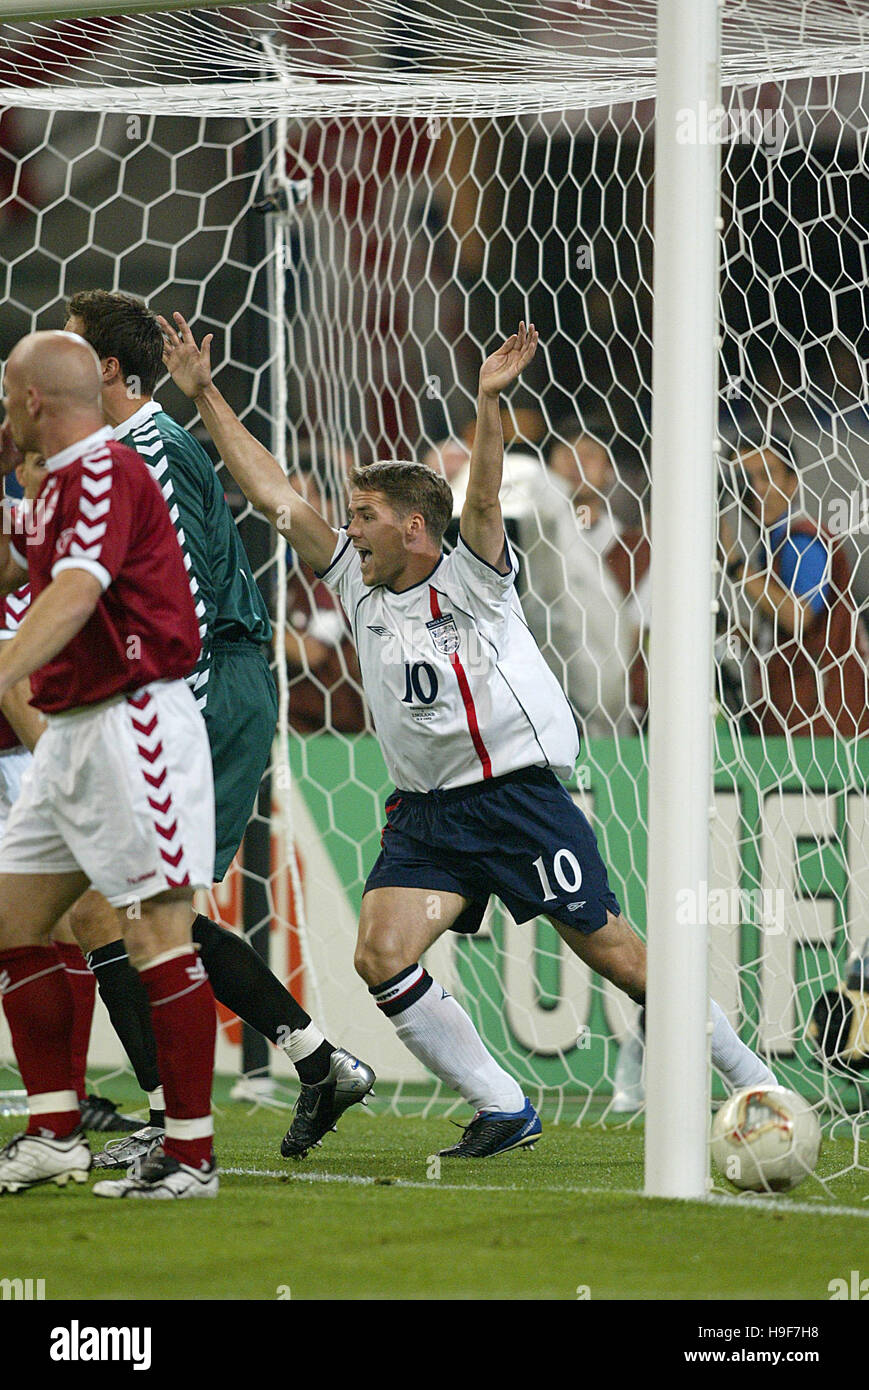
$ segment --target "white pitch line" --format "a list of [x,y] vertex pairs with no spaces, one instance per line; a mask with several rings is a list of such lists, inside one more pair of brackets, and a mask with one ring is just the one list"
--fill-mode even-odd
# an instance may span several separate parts
[[[734,1195],[712,1193],[705,1197],[664,1199],[631,1189],[545,1185],[535,1185],[534,1192],[588,1196],[611,1196],[641,1198],[648,1200],[678,1200],[693,1204],[734,1207],[743,1210],[790,1212],[811,1215],[869,1218],[869,1208],[781,1201],[773,1197],[741,1198]],[[396,1178],[379,1179],[368,1176],[310,1171],[300,1173],[221,1166],[220,1173],[229,1176],[250,1176],[281,1179],[292,1182],[369,1186],[378,1185],[399,1187],[403,1189],[432,1191],[512,1193],[529,1190],[515,1185],[451,1184],[434,1179],[423,1182]]]

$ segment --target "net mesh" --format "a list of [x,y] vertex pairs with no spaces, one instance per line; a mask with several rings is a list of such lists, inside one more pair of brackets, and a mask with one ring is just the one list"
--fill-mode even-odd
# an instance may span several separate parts
[[[515,0],[502,5],[461,0],[421,0],[413,5],[374,0],[351,6],[332,0],[282,2],[159,13],[8,21],[0,33],[0,79],[9,85],[0,98],[25,99],[28,105],[113,110],[118,102],[158,112],[198,113],[205,101],[215,113],[252,115],[381,112],[387,103],[408,114],[436,104],[455,115],[599,107],[655,94],[655,0],[565,0],[552,4]],[[727,84],[864,70],[869,28],[861,0],[804,0],[792,6],[765,0],[730,0],[722,6],[722,80]]]
[[[0,210],[6,259],[1,293],[4,355],[23,332],[61,323],[65,296],[82,287],[124,288],[214,334],[219,385],[250,428],[274,448],[278,405],[287,412],[287,463],[313,498],[339,519],[348,464],[388,457],[424,459],[445,470],[460,510],[481,358],[524,317],[537,325],[544,348],[505,404],[505,522],[523,563],[519,583],[527,620],[578,711],[585,737],[573,794],[593,820],[615,893],[640,933],[645,925],[647,687],[654,137],[654,5],[553,5],[265,5],[187,13],[6,24],[0,31]],[[723,110],[685,114],[685,137],[722,144],[719,595],[715,787],[710,883],[687,886],[679,909],[710,928],[712,991],[744,1039],[852,1145],[840,1171],[853,1173],[869,1075],[865,977],[869,843],[863,722],[847,725],[866,660],[862,620],[869,600],[869,416],[866,293],[867,5],[819,3],[782,6],[759,1],[724,6]],[[450,1109],[456,1099],[431,1083],[367,1002],[351,963],[355,920],[365,875],[377,852],[387,780],[365,711],[345,622],[307,570],[282,556],[226,478],[258,576],[274,609],[285,588],[290,776],[277,764],[254,821],[265,837],[267,862],[240,868],[212,900],[213,914],[267,942],[272,963],[332,1037],[372,1061],[399,1109]],[[491,1047],[553,1118],[633,1121],[642,1111],[638,1012],[621,994],[588,973],[542,919],[519,930],[494,903],[477,940],[441,939],[426,960],[431,972],[466,1005]],[[752,470],[772,440],[795,469],[801,540],[787,558],[760,527],[765,478]],[[225,1019],[218,1066],[242,1066],[237,1022]],[[801,593],[804,628],[790,632],[775,582]],[[196,430],[187,404],[167,381],[157,391],[163,405]],[[286,868],[292,835],[302,902]],[[287,1080],[290,1065],[276,1052],[266,1069]],[[111,1040],[98,1033],[97,1056],[111,1060]]]

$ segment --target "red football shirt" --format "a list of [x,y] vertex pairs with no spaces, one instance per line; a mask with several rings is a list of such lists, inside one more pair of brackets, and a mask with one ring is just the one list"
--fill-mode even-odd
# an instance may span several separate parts
[[[13,592],[0,596],[0,640],[7,640],[14,636],[30,604],[30,585],[26,584]],[[17,735],[4,715],[0,711],[0,751],[4,752],[22,746]]]
[[180,679],[188,675],[201,653],[198,622],[179,543],[163,496],[143,460],[132,450],[114,440],[106,427],[47,460],[48,474],[36,503],[36,524],[29,527],[26,542],[26,561],[34,600],[64,568],[84,568],[99,580],[103,593],[91,618],[61,652],[31,676],[34,706],[47,713],[93,704],[161,679]]

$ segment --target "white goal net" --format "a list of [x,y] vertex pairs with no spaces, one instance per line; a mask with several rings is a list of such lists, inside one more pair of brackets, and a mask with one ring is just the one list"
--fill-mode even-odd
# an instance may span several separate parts
[[[30,329],[62,325],[65,298],[81,288],[124,289],[214,335],[218,384],[245,421],[339,520],[348,464],[390,457],[427,461],[445,470],[460,508],[480,361],[522,318],[538,326],[543,349],[505,404],[505,519],[520,556],[525,616],[573,702],[585,735],[573,793],[592,818],[615,892],[636,929],[645,930],[650,528],[655,5],[641,0],[309,4],[285,3],[48,20],[23,15],[0,26],[0,220],[5,262],[0,290],[0,356]],[[722,109],[685,113],[684,138],[721,144],[719,497],[721,529],[711,881],[687,886],[678,909],[710,933],[711,990],[741,1035],[853,1148],[869,1101],[869,745],[864,686],[869,652],[869,425],[867,275],[869,3],[744,1],[723,4]],[[282,552],[225,479],[277,626],[289,690],[288,775],[278,752],[239,866],[212,902],[212,915],[249,934],[331,1037],[370,1059],[398,1110],[453,1105],[401,1047],[352,970],[354,926],[364,878],[376,855],[389,785],[362,701],[346,628],[313,577]],[[642,1113],[642,1095],[617,1068],[641,1035],[637,1009],[573,958],[544,920],[518,928],[495,902],[477,938],[444,937],[431,953],[430,970],[465,1003],[490,1046],[552,1119],[623,1119]],[[292,1076],[283,1055],[242,1048],[238,1023],[225,1018],[217,1067]],[[163,406],[197,431],[187,403],[167,380],[157,391]],[[121,1065],[109,1033],[99,1026],[91,1059]]]

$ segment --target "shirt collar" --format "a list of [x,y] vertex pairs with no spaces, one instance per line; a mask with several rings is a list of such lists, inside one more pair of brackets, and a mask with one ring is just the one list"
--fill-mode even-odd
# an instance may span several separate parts
[[133,429],[139,426],[156,414],[162,411],[162,407],[153,399],[149,399],[132,415],[115,427],[112,432],[114,438],[119,441],[123,440]]
[[98,445],[112,438],[112,431],[108,425],[69,446],[45,460],[44,466],[51,473],[57,472],[72,463]]

